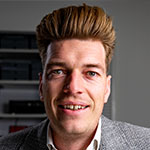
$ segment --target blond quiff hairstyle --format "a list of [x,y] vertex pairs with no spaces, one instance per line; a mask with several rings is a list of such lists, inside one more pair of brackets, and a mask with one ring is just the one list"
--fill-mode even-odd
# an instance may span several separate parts
[[55,41],[63,40],[68,39],[87,39],[100,40],[102,43],[105,49],[106,53],[106,61],[107,71],[112,58],[112,57],[115,44],[115,33],[114,29],[112,25],[112,19],[106,14],[102,8],[97,7],[93,6],[93,7],[83,4],[83,6],[71,6],[64,8],[58,9],[47,15],[43,18],[38,26],[37,25],[36,32],[38,48],[40,53],[41,60],[43,65],[45,64],[46,54],[48,45],[52,42]]

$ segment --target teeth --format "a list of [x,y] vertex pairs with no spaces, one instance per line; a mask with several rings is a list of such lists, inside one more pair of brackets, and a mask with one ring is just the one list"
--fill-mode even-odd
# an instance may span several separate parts
[[74,108],[76,110],[80,109],[79,108],[79,106],[75,105]]
[[74,106],[72,105],[70,105],[70,109],[74,109]]
[[86,108],[86,106],[76,105],[64,105],[63,107],[64,109],[77,110]]

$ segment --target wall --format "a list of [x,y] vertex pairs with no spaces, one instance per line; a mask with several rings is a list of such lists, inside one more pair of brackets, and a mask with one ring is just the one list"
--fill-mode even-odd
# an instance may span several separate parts
[[[115,27],[117,34],[116,52],[114,58],[112,66],[113,84],[112,96],[113,100],[113,119],[125,121],[130,122],[134,124],[141,125],[146,127],[150,127],[150,121],[149,117],[150,111],[149,107],[150,105],[150,87],[149,89],[150,81],[150,71],[149,67],[150,61],[149,57],[150,55],[150,21],[149,17],[150,13],[150,0],[143,0],[139,1],[129,0],[131,1],[125,0],[120,1],[118,0],[109,0],[101,1],[96,0],[90,1],[90,0],[86,3],[97,5],[104,7],[107,12],[111,15],[114,21]],[[0,2],[0,31],[6,30],[13,31],[35,31],[35,27],[40,21],[40,19],[54,8],[57,8],[71,4],[80,4],[87,1],[62,1],[47,1],[39,2],[41,1],[23,2]]]
[[149,68],[150,61],[149,56],[150,58],[150,22],[149,18],[150,10],[150,3],[150,2],[146,1],[147,0],[135,3],[129,3],[125,4],[120,7],[116,7],[115,11],[119,13],[115,19],[117,27],[117,36],[116,59],[114,67],[115,81],[115,96],[116,102],[115,100],[116,106],[116,119],[120,120],[124,120],[132,123],[145,126],[150,128],[150,121],[149,117],[150,111],[149,106],[150,108],[150,87],[149,89],[150,83],[150,66]]

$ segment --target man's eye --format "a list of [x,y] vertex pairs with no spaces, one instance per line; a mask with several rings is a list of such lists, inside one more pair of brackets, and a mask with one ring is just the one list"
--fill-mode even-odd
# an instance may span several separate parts
[[66,74],[65,73],[64,71],[60,69],[55,69],[57,70],[51,70],[48,74],[47,72],[47,77],[48,79],[52,79],[55,78],[53,79],[62,77]]
[[97,75],[97,73],[92,71],[88,71],[87,74],[88,76],[93,77]]
[[63,74],[63,71],[60,69],[56,70],[54,70],[50,73],[54,74],[59,75]]

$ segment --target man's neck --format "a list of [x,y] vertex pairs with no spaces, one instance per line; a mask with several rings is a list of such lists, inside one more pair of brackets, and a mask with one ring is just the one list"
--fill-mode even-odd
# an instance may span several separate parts
[[80,135],[66,136],[68,135],[62,136],[59,134],[52,132],[54,144],[57,149],[60,150],[86,150],[86,149],[92,140],[95,134],[96,130],[96,128],[94,131],[85,135]]
[[90,136],[83,136],[79,135],[81,136],[71,137],[66,137],[66,135],[64,139],[64,137],[60,137],[54,136],[54,141],[55,147],[59,150],[86,150],[86,149],[92,140],[94,135],[94,133]]

